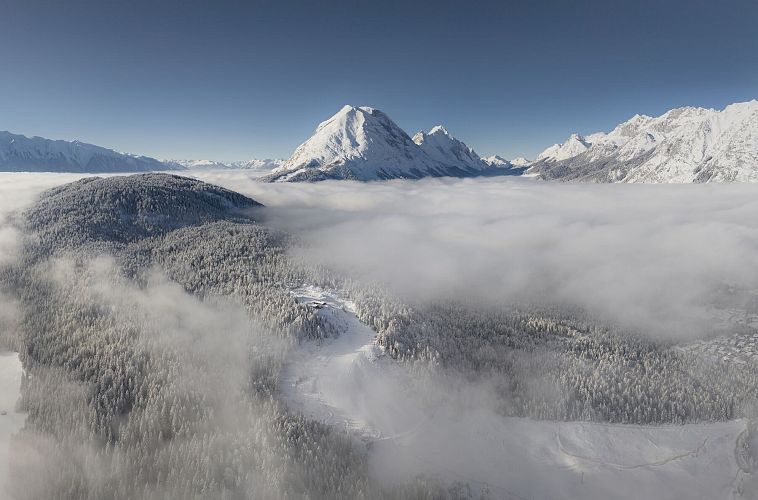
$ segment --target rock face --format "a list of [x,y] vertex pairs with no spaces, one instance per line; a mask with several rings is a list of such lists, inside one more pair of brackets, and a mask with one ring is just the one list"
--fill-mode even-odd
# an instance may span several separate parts
[[584,137],[574,134],[565,143],[552,146],[541,153],[527,172],[548,180],[552,179],[605,182],[683,183],[700,182],[758,182],[758,101],[733,104],[722,110],[689,107],[674,109],[658,117],[638,115],[620,124],[609,133],[597,133]]
[[0,130],[0,171],[72,172],[102,173],[129,172],[182,169],[177,165],[167,164],[153,158],[117,152],[113,150],[77,141],[52,140],[39,137],[28,137]]
[[486,164],[468,146],[454,138],[441,126],[433,128],[428,134],[420,133],[412,139],[384,113],[374,108],[347,105],[329,119],[320,124],[311,138],[298,147],[292,157],[263,179],[267,181],[317,181],[331,179],[348,179],[366,181],[399,178],[420,178],[430,176],[449,176],[466,177],[480,175],[498,175],[497,171]]

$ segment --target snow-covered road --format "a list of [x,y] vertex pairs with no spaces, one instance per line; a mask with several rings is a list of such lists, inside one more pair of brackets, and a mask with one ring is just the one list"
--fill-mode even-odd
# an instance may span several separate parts
[[294,292],[299,302],[309,304],[336,324],[342,333],[338,338],[304,343],[293,355],[281,378],[286,403],[314,418],[359,433],[369,441],[372,472],[379,479],[393,484],[406,481],[418,474],[434,475],[448,482],[461,481],[477,489],[488,489],[495,498],[588,499],[628,498],[633,499],[709,499],[758,497],[753,475],[740,469],[735,454],[738,438],[747,426],[745,421],[684,425],[650,426],[614,425],[580,422],[557,422],[503,417],[490,410],[478,395],[458,394],[446,399],[444,386],[430,386],[386,356],[373,344],[374,332],[356,318],[350,302],[324,290],[305,287]]

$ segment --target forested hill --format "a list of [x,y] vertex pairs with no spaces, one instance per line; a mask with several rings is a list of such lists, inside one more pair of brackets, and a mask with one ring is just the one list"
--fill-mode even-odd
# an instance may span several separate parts
[[250,209],[263,206],[256,201],[232,191],[193,179],[163,173],[147,173],[128,176],[100,177],[87,178],[52,189],[42,195],[39,201],[25,213],[24,222],[26,229],[39,235],[41,241],[45,246],[68,247],[88,241],[98,241],[112,243],[128,243],[144,237],[162,234],[181,227],[198,225],[207,222],[221,220],[251,221]]
[[287,256],[288,236],[255,222],[250,210],[262,206],[252,199],[206,183],[165,174],[148,174],[122,177],[84,179],[49,191],[17,219],[24,240],[18,261],[0,268],[0,293],[17,298],[17,345],[26,374],[20,407],[29,414],[13,453],[36,458],[13,463],[9,488],[13,499],[100,499],[283,498],[366,498],[370,492],[363,454],[351,439],[287,411],[275,398],[279,374],[289,346],[298,339],[329,335],[329,329],[310,308],[297,304],[286,285],[306,278]]

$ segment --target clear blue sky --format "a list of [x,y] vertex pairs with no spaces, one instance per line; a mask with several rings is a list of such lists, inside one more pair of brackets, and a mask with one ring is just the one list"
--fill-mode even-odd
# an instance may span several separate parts
[[758,97],[758,0],[560,1],[489,2],[299,1],[160,1],[0,0],[0,129],[55,138],[78,139],[113,148],[160,157],[235,159],[287,156],[322,121],[347,103],[381,108],[409,133],[441,123],[481,154],[533,155],[574,131],[585,133],[607,129],[636,113],[655,114],[682,105],[714,107]]

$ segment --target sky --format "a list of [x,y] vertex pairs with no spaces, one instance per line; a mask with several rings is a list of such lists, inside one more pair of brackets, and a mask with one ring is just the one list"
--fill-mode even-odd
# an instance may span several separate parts
[[220,1],[0,0],[0,130],[59,139],[76,139],[111,148],[163,158],[231,160],[288,156],[323,121],[346,104],[367,105],[381,109],[410,134],[440,123],[482,155],[530,156],[572,134],[607,130],[637,113],[658,115],[671,108],[688,105],[721,108],[730,103],[758,98],[758,0],[575,1],[473,2],[449,1]]

